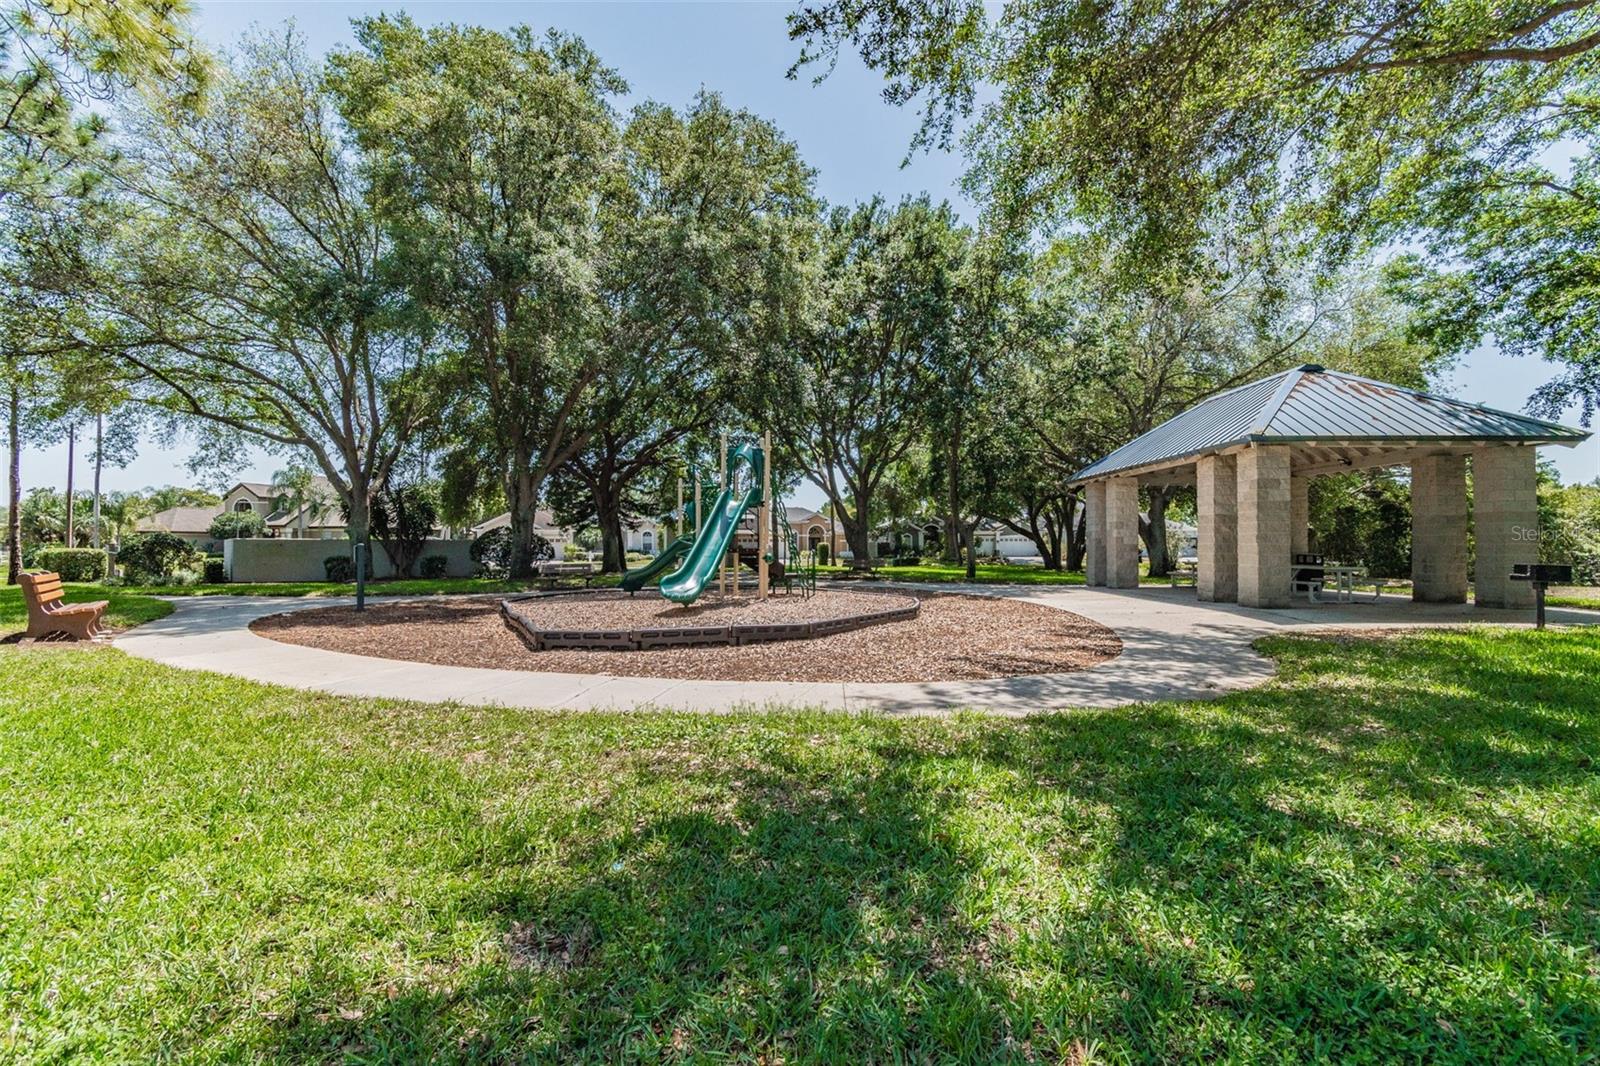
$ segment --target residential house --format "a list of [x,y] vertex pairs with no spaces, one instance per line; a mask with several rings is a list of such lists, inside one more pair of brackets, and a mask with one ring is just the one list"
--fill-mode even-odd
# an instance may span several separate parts
[[[573,534],[571,530],[558,525],[552,511],[539,507],[535,512],[534,521],[534,533],[547,541],[555,548],[558,558],[564,551],[566,546],[573,543]],[[510,522],[509,512],[503,512],[465,530],[466,538],[475,539],[488,531],[509,526]]]
[[189,542],[208,554],[222,551],[220,542],[211,537],[208,529],[220,514],[254,512],[265,522],[267,536],[294,539],[340,539],[346,537],[346,528],[332,484],[323,476],[312,478],[311,494],[317,501],[298,507],[290,507],[290,494],[280,487],[258,482],[239,482],[228,491],[219,505],[208,507],[177,506],[158,512],[140,520],[135,527],[137,532],[166,531]]
[[240,482],[225,494],[220,512],[254,512],[263,518],[269,536],[297,539],[340,539],[346,537],[346,525],[339,506],[337,493],[326,477],[319,475],[311,477],[309,494],[312,500],[297,507],[291,504],[292,493],[282,487],[268,483]]
[[136,522],[135,531],[140,533],[159,531],[170,533],[194,545],[200,550],[207,553],[215,553],[221,550],[220,543],[210,536],[209,530],[212,523],[221,512],[219,507],[177,506],[156,512]]

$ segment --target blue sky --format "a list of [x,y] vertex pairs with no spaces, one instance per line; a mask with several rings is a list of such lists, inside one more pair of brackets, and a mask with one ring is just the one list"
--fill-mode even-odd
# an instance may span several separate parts
[[[630,83],[632,94],[625,104],[651,99],[681,106],[702,88],[720,92],[733,105],[748,108],[773,122],[798,144],[804,159],[816,170],[819,193],[832,201],[853,201],[881,193],[891,198],[924,191],[949,199],[970,216],[974,210],[956,188],[963,166],[959,156],[918,154],[902,167],[916,123],[915,111],[891,107],[881,100],[881,81],[848,55],[819,87],[806,76],[791,81],[784,76],[799,49],[787,39],[785,17],[791,3],[473,3],[196,2],[200,36],[223,48],[253,23],[274,25],[291,18],[317,53],[350,41],[349,20],[359,15],[405,10],[422,23],[453,21],[501,28],[521,23],[578,33]],[[1453,397],[1519,411],[1533,390],[1554,376],[1548,364],[1512,359],[1487,348],[1474,353],[1437,385]],[[191,481],[183,465],[186,454],[150,443],[127,469],[106,471],[105,487],[112,490]],[[1600,440],[1592,439],[1577,449],[1548,448],[1541,453],[1556,461],[1566,481],[1600,477]],[[65,484],[66,447],[24,451],[24,484]],[[282,462],[263,454],[239,476],[265,480]],[[821,492],[807,487],[798,502],[819,505]],[[1576,425],[1576,409],[1565,420]]]

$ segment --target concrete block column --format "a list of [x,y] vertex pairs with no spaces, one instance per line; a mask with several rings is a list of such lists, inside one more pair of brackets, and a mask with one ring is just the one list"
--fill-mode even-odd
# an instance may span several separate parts
[[1106,506],[1106,485],[1104,479],[1087,483],[1084,488],[1085,558],[1086,583],[1090,586],[1104,586],[1106,582],[1106,547],[1105,528]]
[[1290,488],[1291,510],[1291,553],[1307,553],[1309,549],[1309,478],[1291,475]]
[[1467,541],[1468,519],[1465,456],[1444,455],[1416,459],[1411,466],[1412,532],[1411,537],[1413,601],[1436,603],[1465,603],[1467,588]]
[[1287,445],[1255,445],[1237,455],[1238,555],[1238,601],[1242,606],[1272,608],[1291,605],[1291,496],[1290,453]]
[[1106,481],[1105,530],[1106,558],[1106,585],[1115,588],[1137,588],[1139,581],[1139,527],[1138,484],[1135,477],[1113,477]]
[[1236,494],[1236,461],[1233,455],[1202,456],[1197,462],[1197,514],[1198,536],[1197,599],[1207,602],[1235,602],[1238,594],[1238,542]]
[[1536,486],[1536,449],[1530,446],[1486,445],[1475,447],[1472,460],[1473,488],[1473,517],[1476,545],[1474,581],[1475,600],[1478,607],[1525,608],[1533,605],[1533,591],[1529,583],[1508,580],[1513,563],[1539,561]]

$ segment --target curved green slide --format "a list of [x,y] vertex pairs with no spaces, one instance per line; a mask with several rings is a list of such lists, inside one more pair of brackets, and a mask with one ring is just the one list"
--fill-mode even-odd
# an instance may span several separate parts
[[621,580],[620,587],[631,594],[643,588],[659,575],[675,567],[682,556],[690,549],[694,542],[694,534],[686,533],[676,539],[664,548],[649,562],[641,568],[629,570]]
[[747,511],[761,502],[765,458],[755,443],[745,443],[729,450],[728,467],[731,476],[736,463],[743,461],[750,469],[751,475],[747,490],[735,494],[734,480],[730,475],[728,487],[719,494],[707,513],[705,524],[695,539],[679,569],[661,579],[660,590],[665,597],[679,603],[690,604],[701,595],[727,554],[740,521]]

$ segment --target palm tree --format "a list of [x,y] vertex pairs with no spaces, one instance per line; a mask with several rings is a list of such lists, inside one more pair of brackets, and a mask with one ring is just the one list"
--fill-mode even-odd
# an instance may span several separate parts
[[308,516],[311,520],[318,521],[332,510],[334,500],[318,483],[314,474],[307,468],[295,464],[274,474],[273,481],[280,509],[292,513],[298,512],[298,538],[305,538]]

